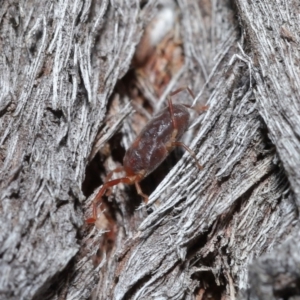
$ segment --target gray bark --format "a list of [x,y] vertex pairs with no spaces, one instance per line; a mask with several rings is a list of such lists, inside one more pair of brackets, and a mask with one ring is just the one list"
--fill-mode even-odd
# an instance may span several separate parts
[[[91,204],[94,194],[86,200],[82,190],[87,164],[100,158],[100,180],[117,162],[111,151],[103,150],[111,138],[121,133],[118,147],[127,149],[146,121],[148,112],[122,91],[122,79],[128,71],[144,28],[157,12],[156,2],[150,2],[141,8],[137,1],[55,1],[4,1],[0,9],[1,58],[0,63],[0,158],[1,205],[0,210],[0,299],[200,299],[280,299],[299,295],[299,246],[298,208],[300,203],[299,88],[299,5],[294,1],[272,3],[268,1],[205,1],[179,0],[177,9],[185,60],[183,67],[166,88],[159,100],[148,85],[147,78],[139,77],[139,86],[155,112],[165,103],[167,93],[179,86],[189,85],[196,94],[196,102],[209,105],[208,111],[193,120],[194,124],[183,139],[195,152],[204,169],[200,171],[188,154],[184,154],[151,194],[148,211],[134,191],[120,185],[108,197],[107,206],[113,213],[113,225],[101,226],[108,220],[100,218],[96,226],[87,226],[83,220],[91,214]],[[184,93],[174,97],[174,101],[192,103]]]

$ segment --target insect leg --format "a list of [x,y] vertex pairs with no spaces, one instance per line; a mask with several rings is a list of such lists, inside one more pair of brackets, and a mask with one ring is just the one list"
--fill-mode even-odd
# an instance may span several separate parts
[[178,146],[183,147],[186,151],[190,152],[189,153],[195,160],[199,169],[203,169],[203,168],[199,163],[197,158],[194,152],[186,145],[182,142],[174,142],[173,141],[172,146]]
[[181,104],[190,109],[191,109],[195,110],[197,113],[204,112],[202,111],[207,111],[209,107],[208,105],[203,105],[199,106],[196,108],[191,105]]
[[86,223],[91,224],[95,223],[97,219],[97,207],[101,199],[105,192],[108,188],[118,184],[121,183],[131,184],[135,181],[131,178],[127,177],[122,177],[124,178],[121,178],[109,181],[104,184],[95,197],[93,201],[93,213],[92,217],[87,219],[86,222]]
[[195,99],[195,95],[194,94],[188,86],[184,86],[186,87],[182,87],[174,91],[169,95],[172,96],[184,90],[187,90],[193,99],[193,100]]
[[[105,182],[108,182],[110,180],[114,173],[119,173],[124,171],[124,170],[123,166],[120,166],[116,168],[109,172],[105,179]],[[109,196],[111,193],[111,191],[109,191],[105,193],[107,194],[105,195]]]
[[[176,94],[184,90],[187,90],[189,94],[190,94],[194,101],[195,97],[195,96],[191,89],[187,86],[184,87],[180,88],[174,91],[170,94],[170,98],[171,97]],[[188,105],[184,104],[183,105],[188,108],[193,109],[197,112],[199,113],[203,111],[207,111],[209,107],[210,106],[205,105],[199,106],[196,108],[192,107],[192,105]]]
[[138,181],[135,181],[135,186],[138,194],[144,198],[144,201],[147,205],[149,197],[145,194],[142,192],[140,185]]

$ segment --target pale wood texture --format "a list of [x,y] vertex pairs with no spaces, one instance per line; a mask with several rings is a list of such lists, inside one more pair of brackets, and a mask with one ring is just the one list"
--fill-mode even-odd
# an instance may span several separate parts
[[272,2],[264,1],[259,2],[251,1],[237,1],[239,15],[246,37],[249,42],[248,47],[249,60],[256,83],[254,91],[255,98],[258,104],[258,110],[266,125],[270,139],[276,147],[276,151],[290,184],[290,190],[293,195],[296,215],[294,232],[289,234],[286,242],[275,250],[256,261],[250,267],[249,279],[250,279],[248,291],[240,298],[257,299],[299,299],[300,293],[300,275],[299,271],[300,259],[299,251],[300,247],[298,219],[299,215],[300,195],[300,141],[299,137],[300,123],[300,95],[299,64],[300,55],[299,50],[299,41],[300,33],[299,26],[300,20],[299,15],[300,9],[298,1],[276,1]]
[[[200,171],[187,153],[167,173],[150,197],[148,213],[133,189],[117,186],[108,198],[114,217],[112,245],[105,244],[105,227],[84,225],[84,218],[90,215],[91,195],[86,201],[82,189],[87,165],[112,137],[120,133],[119,148],[127,149],[136,134],[134,110],[145,110],[121,92],[122,80],[118,82],[129,70],[134,53],[146,25],[160,8],[154,2],[122,1],[18,1],[4,1],[0,8],[0,159],[0,184],[1,194],[0,217],[0,299],[208,299],[273,299],[299,295],[299,246],[298,208],[300,203],[299,88],[299,5],[296,1],[178,0],[175,10],[177,14],[185,61],[183,66],[157,102],[153,93],[146,88],[144,92],[154,112],[164,105],[168,91],[188,84],[197,95],[196,102],[209,105],[208,111],[193,120],[195,124],[183,139],[195,152],[204,169]],[[100,154],[101,178],[118,163],[114,157]],[[173,100],[191,104],[191,100],[185,93],[176,96]]]

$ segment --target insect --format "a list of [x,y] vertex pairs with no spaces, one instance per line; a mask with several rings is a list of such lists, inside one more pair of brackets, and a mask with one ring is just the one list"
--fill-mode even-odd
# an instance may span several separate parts
[[[97,207],[102,197],[108,188],[112,187],[120,183],[129,184],[135,184],[136,189],[138,194],[144,198],[146,204],[149,197],[142,192],[139,182],[158,167],[175,147],[180,146],[184,148],[195,160],[200,170],[202,167],[199,163],[194,152],[187,146],[179,140],[188,128],[189,124],[190,115],[187,108],[192,107],[181,104],[173,104],[171,98],[174,95],[186,89],[193,98],[195,98],[191,90],[187,87],[183,87],[171,93],[168,97],[168,107],[164,108],[160,113],[151,119],[134,141],[130,147],[126,152],[123,161],[123,167],[118,167],[109,173],[104,184],[95,197],[93,201],[93,216],[85,221],[89,224],[96,223],[97,217]],[[112,180],[109,180],[113,174],[119,172],[124,172],[127,176]],[[205,106],[201,108],[202,112],[208,108]]]

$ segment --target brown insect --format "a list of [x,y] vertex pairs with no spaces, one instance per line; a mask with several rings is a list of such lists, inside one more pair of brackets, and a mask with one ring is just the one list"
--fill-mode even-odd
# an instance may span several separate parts
[[[97,207],[102,197],[107,189],[120,183],[131,184],[135,184],[136,189],[138,194],[144,198],[146,204],[149,197],[142,192],[139,182],[157,168],[164,160],[168,155],[176,146],[180,146],[189,152],[191,156],[195,159],[200,170],[202,167],[197,160],[195,153],[187,146],[183,143],[178,141],[188,128],[190,115],[187,109],[192,107],[181,104],[173,104],[171,98],[174,95],[186,89],[194,99],[195,98],[192,92],[188,87],[184,87],[175,91],[168,96],[168,107],[165,108],[148,123],[135,140],[125,154],[123,161],[123,167],[118,167],[109,173],[104,184],[95,197],[93,201],[93,216],[85,221],[92,225],[97,219]],[[113,174],[118,172],[125,172],[126,176],[121,178],[109,181]],[[202,112],[208,108],[205,106],[201,108]]]

